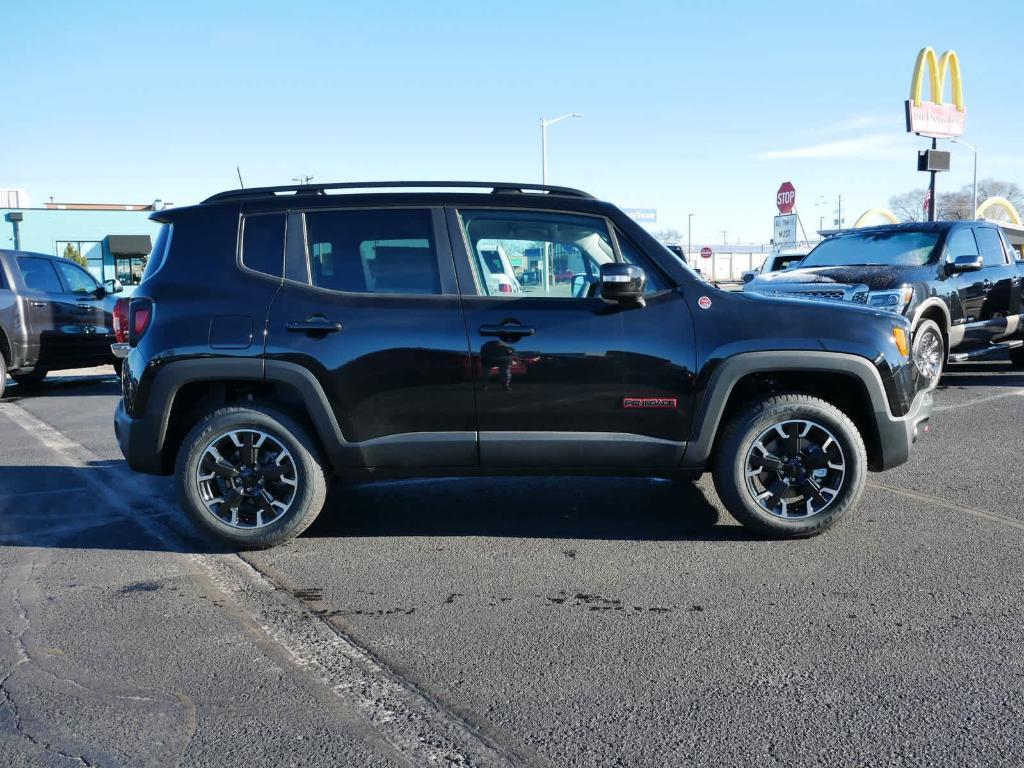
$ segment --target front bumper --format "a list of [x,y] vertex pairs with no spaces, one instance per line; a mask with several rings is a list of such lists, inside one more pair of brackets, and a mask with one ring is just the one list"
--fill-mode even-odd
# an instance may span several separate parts
[[907,414],[901,417],[895,417],[887,412],[875,412],[875,420],[878,431],[881,462],[879,466],[871,468],[880,471],[900,465],[908,460],[912,446],[926,428],[933,406],[933,398],[932,389],[927,389],[917,394]]
[[159,436],[159,425],[155,420],[144,417],[134,418],[126,412],[123,401],[119,401],[114,416],[114,428],[119,447],[129,466],[136,471],[148,474],[166,474],[162,461],[162,454],[158,447],[160,443]]

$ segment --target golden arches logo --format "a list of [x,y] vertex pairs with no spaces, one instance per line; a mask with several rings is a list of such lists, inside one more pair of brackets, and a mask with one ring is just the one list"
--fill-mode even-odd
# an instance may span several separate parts
[[965,112],[961,72],[958,56],[954,50],[946,51],[939,58],[931,47],[924,47],[918,55],[911,84],[910,99],[915,107],[920,107],[922,103],[923,80],[926,67],[929,75],[931,102],[941,106],[947,70],[951,76],[951,82],[953,103],[958,111]]
[[[938,56],[931,47],[925,47],[918,53],[911,81],[910,96],[906,103],[907,132],[923,134],[929,136],[948,137],[961,135],[964,131],[966,115],[960,62],[955,51],[949,50]],[[942,102],[948,72],[951,83],[952,104]],[[930,99],[924,99],[924,80],[926,73],[929,79]]]
[[1008,219],[1009,223],[1020,226],[1024,223],[1020,214],[1012,203],[1003,197],[993,196],[988,198],[980,204],[977,210],[977,218],[985,218],[988,211],[1001,211],[1004,216]]

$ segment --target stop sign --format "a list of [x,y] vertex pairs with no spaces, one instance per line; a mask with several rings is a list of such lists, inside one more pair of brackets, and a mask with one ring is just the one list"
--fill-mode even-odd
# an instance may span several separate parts
[[776,204],[781,215],[790,214],[795,206],[795,188],[791,182],[787,181],[780,185],[778,190]]
[[708,246],[701,247],[700,253],[701,257],[707,259],[712,257],[713,253],[712,249]]

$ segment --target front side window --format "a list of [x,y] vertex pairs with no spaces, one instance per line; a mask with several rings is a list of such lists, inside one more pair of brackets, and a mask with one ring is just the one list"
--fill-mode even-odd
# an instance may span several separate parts
[[273,214],[247,215],[243,220],[243,236],[242,261],[245,266],[252,270],[279,278],[283,272],[285,240],[285,225],[286,217],[283,212]]
[[63,293],[63,289],[53,264],[47,259],[28,257],[18,257],[18,264],[21,275],[26,287],[30,290],[48,293]]
[[954,230],[947,240],[946,248],[947,258],[953,260],[961,256],[979,256],[978,246],[972,229],[968,227],[963,227]]
[[880,231],[839,235],[826,239],[811,251],[801,263],[801,267],[846,266],[921,266],[934,262],[938,256],[939,233],[931,231],[884,230]]
[[62,262],[58,261],[56,265],[69,291],[74,294],[83,295],[93,294],[98,289],[98,284],[92,276],[74,264],[66,261]]
[[991,227],[979,227],[975,231],[980,251],[984,262],[984,266],[988,267],[995,266],[1002,266],[1006,264],[1006,260],[1002,245],[1002,241],[998,231]]
[[429,210],[393,209],[308,212],[305,216],[312,284],[333,290],[358,293],[418,294],[441,294],[440,281],[431,214]]
[[[600,265],[616,261],[616,254],[605,220],[596,217],[572,214],[494,210],[460,210],[460,215],[466,242],[481,291],[488,296],[525,295],[548,298],[590,298],[598,295]],[[619,234],[621,252],[625,261],[638,264],[648,270],[648,290],[657,290],[659,283],[633,245]]]

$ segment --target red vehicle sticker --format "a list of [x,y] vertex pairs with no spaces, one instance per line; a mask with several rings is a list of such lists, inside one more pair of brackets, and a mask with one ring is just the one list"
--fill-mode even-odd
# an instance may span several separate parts
[[626,409],[673,409],[677,408],[678,402],[676,398],[638,397],[624,397],[622,405]]
[[702,309],[708,309],[711,307],[712,303],[711,299],[707,296],[701,296],[698,300],[698,306]]

